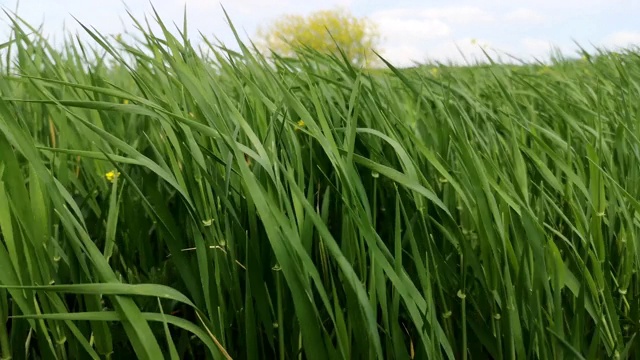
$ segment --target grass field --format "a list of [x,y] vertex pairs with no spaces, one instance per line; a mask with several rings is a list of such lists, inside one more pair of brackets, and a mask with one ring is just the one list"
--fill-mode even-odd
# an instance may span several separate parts
[[573,61],[557,59],[553,65],[446,67],[361,72],[340,58],[304,52],[299,60],[275,59],[271,64],[245,47],[240,53],[211,45],[208,57],[195,51],[185,38],[162,31],[153,33],[141,22],[137,42],[105,37],[88,29],[93,42],[68,40],[62,50],[52,47],[25,24],[16,25],[13,39],[2,48],[0,93],[0,347],[2,359],[196,359],[626,359],[640,356],[637,334],[640,329],[640,52],[602,53]]

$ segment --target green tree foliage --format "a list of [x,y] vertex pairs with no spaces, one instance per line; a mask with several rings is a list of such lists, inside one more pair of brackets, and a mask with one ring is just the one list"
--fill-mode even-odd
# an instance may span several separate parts
[[282,56],[295,56],[298,48],[303,47],[309,47],[318,51],[335,54],[339,54],[339,49],[343,51],[354,65],[371,65],[378,57],[373,53],[377,48],[380,39],[376,24],[367,18],[359,18],[351,14],[347,9],[341,8],[318,11],[305,16],[301,15],[285,15],[277,19],[266,28],[258,30],[259,45],[265,52],[278,54]]

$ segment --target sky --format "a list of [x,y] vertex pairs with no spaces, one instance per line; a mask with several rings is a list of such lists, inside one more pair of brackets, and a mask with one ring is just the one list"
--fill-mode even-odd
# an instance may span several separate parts
[[[382,38],[380,46],[382,56],[396,66],[404,66],[433,61],[463,63],[485,58],[483,48],[496,60],[509,61],[516,59],[531,61],[548,59],[552,51],[559,51],[566,56],[577,56],[578,45],[591,53],[597,48],[616,49],[640,45],[640,0],[477,0],[473,1],[363,0],[215,0],[132,0],[128,1],[96,0],[20,0],[17,14],[33,26],[43,25],[44,33],[54,39],[60,39],[65,32],[84,32],[73,17],[84,24],[94,27],[103,34],[117,34],[125,30],[135,31],[126,9],[137,19],[152,18],[152,3],[165,23],[182,26],[185,5],[191,39],[197,42],[201,34],[218,39],[231,48],[238,48],[222,9],[226,9],[234,25],[240,32],[244,41],[254,36],[258,27],[265,26],[283,14],[308,14],[312,11],[343,7],[358,17],[367,17],[376,23]],[[0,17],[0,43],[7,41],[9,32],[8,17],[3,13]],[[0,6],[9,11],[16,10],[16,0],[0,0]]]

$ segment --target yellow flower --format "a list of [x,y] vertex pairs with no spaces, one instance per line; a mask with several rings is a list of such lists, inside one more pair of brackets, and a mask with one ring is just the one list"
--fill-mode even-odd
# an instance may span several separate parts
[[105,174],[106,179],[111,182],[113,183],[115,180],[120,174],[117,170],[112,170]]
[[303,120],[299,120],[296,125],[297,125],[295,129],[297,131],[301,129],[301,128],[305,126],[305,122]]
[[129,104],[129,100],[128,99],[124,99],[123,102],[123,104]]
[[434,77],[439,75],[439,69],[437,68],[432,68],[430,71],[430,72]]

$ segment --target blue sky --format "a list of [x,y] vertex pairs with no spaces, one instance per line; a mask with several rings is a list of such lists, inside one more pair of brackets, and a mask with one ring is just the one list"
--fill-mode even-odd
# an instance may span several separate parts
[[[368,17],[376,22],[383,37],[382,54],[399,67],[429,60],[464,62],[464,58],[473,59],[483,56],[480,46],[484,46],[492,56],[499,56],[506,60],[508,54],[527,60],[548,57],[552,46],[573,57],[577,48],[574,41],[591,51],[594,46],[612,48],[640,45],[640,0],[515,0],[435,1],[401,0],[390,1],[374,0],[330,0],[326,1],[284,0],[151,0],[165,22],[182,24],[183,9],[186,3],[191,36],[196,40],[199,31],[206,35],[218,38],[233,48],[234,41],[221,9],[221,5],[227,9],[235,26],[244,34],[253,36],[258,26],[265,26],[280,15],[287,13],[306,14],[312,11],[340,6],[349,8],[355,15]],[[132,27],[124,8],[128,8],[138,20],[152,13],[149,0],[118,1],[102,0],[20,0],[18,14],[34,26],[44,24],[45,33],[60,38],[64,24],[68,31],[81,31],[72,16],[106,34],[116,34]],[[10,10],[15,9],[16,0],[0,0],[0,6]],[[1,34],[6,39],[8,32],[7,17],[2,13]]]

